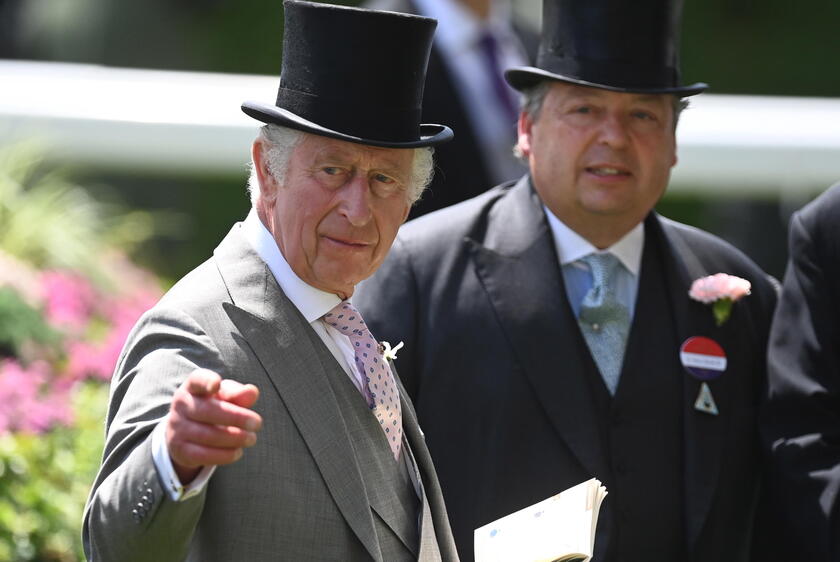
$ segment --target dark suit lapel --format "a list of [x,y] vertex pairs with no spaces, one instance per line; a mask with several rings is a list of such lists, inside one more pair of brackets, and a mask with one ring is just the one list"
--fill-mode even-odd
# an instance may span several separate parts
[[675,230],[652,213],[647,221],[647,236],[661,244],[665,273],[675,321],[675,332],[680,345],[691,336],[703,336],[712,339],[722,346],[728,357],[727,371],[721,377],[708,383],[720,414],[714,415],[698,411],[694,406],[701,388],[701,382],[688,374],[684,369],[680,373],[684,378],[684,452],[687,540],[690,548],[694,545],[706,519],[716,491],[721,464],[724,433],[732,418],[730,400],[733,393],[726,390],[733,379],[733,343],[738,340],[733,321],[721,327],[716,327],[710,307],[692,300],[688,295],[692,282],[701,277],[716,273],[705,268],[696,254]]
[[[413,406],[392,362],[391,366],[400,392],[403,420],[403,429],[406,440],[411,448],[418,469],[423,490],[422,525],[427,525],[426,511],[430,512],[430,518],[433,524],[438,548],[443,560],[457,560],[457,554],[437,475]],[[421,526],[420,533],[421,538],[419,559],[424,560],[424,546],[423,542],[425,529]]]
[[364,486],[338,405],[316,350],[306,333],[311,327],[281,291],[269,269],[250,248],[236,225],[214,253],[219,270],[230,292],[233,304],[226,304],[224,308],[260,361],[308,447],[335,502],[347,522],[374,560],[382,559]]
[[546,412],[558,433],[591,474],[607,474],[608,466],[604,456],[591,388],[584,370],[591,360],[568,301],[552,237],[539,200],[525,177],[493,209],[482,240],[469,240],[477,274],[489,297],[516,357],[533,389],[535,397]]

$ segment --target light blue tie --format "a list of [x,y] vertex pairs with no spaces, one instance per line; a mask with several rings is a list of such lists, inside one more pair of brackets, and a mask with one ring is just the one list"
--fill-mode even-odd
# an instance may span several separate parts
[[619,381],[630,322],[628,309],[616,297],[614,288],[617,269],[621,264],[612,253],[599,253],[586,256],[580,260],[589,265],[593,281],[592,287],[586,294],[581,303],[578,321],[585,339],[610,393],[614,395]]

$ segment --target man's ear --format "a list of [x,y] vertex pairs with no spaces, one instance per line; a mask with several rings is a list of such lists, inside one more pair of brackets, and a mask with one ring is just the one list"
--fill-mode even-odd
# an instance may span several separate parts
[[256,139],[252,145],[251,154],[260,187],[261,196],[267,199],[273,199],[276,192],[277,184],[272,174],[268,165],[268,160],[265,154],[265,144],[262,139]]
[[523,110],[520,114],[517,125],[518,138],[516,148],[521,157],[527,160],[529,158],[531,151],[531,135],[533,124],[533,122],[529,115]]

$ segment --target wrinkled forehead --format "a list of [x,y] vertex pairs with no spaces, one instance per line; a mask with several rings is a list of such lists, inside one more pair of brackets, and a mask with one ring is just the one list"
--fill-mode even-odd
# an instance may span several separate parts
[[387,148],[371,146],[312,134],[306,134],[303,140],[296,148],[296,154],[306,159],[319,160],[334,160],[339,163],[358,165],[373,169],[384,169],[409,173],[414,159],[415,149],[411,148]]

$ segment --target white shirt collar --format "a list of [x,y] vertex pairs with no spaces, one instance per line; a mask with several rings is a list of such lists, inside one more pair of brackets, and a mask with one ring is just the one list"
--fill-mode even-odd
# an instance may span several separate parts
[[320,290],[307,284],[296,275],[280,251],[275,240],[272,235],[262,223],[254,209],[252,209],[243,223],[243,233],[252,247],[262,260],[266,263],[280,287],[289,299],[302,314],[307,322],[311,323],[320,318],[341,301],[337,295]]
[[415,0],[415,4],[420,14],[436,19],[438,23],[435,34],[435,40],[439,42],[441,46],[447,50],[455,52],[472,49],[477,43],[481,31],[487,29],[500,40],[513,34],[511,23],[511,11],[508,3],[500,0],[494,0],[491,4],[490,13],[486,22],[481,22],[466,8],[456,0]]
[[561,266],[572,263],[592,253],[596,253],[600,251],[612,253],[618,258],[628,271],[638,277],[640,267],[645,237],[643,223],[639,223],[617,242],[604,250],[600,250],[569,227],[553,214],[544,204],[543,206],[554,240]]

